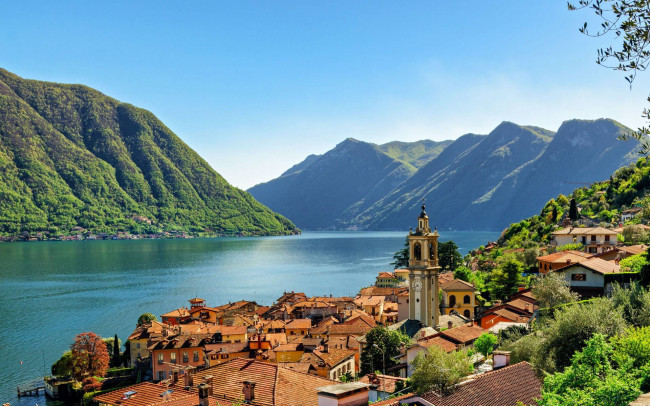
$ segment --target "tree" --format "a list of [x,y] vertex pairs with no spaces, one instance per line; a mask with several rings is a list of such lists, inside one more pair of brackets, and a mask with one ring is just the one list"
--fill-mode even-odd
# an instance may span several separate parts
[[620,309],[623,313],[625,320],[629,323],[635,326],[650,326],[650,290],[645,289],[638,282],[632,282],[629,288],[624,288],[617,284],[614,285],[611,298],[616,307]]
[[468,268],[464,266],[458,266],[454,271],[454,278],[468,282],[470,282],[470,281],[472,277],[472,271]]
[[390,330],[383,326],[378,326],[371,329],[366,335],[366,344],[364,345],[360,360],[361,366],[361,376],[384,368],[384,362],[386,370],[394,366],[399,362],[394,359],[401,354],[401,346],[409,344],[410,338],[399,330]]
[[490,292],[493,300],[500,299],[504,299],[517,292],[518,286],[522,279],[521,273],[522,273],[524,267],[522,263],[513,257],[508,259],[507,259],[492,271],[490,281]]
[[569,216],[569,218],[573,221],[578,220],[579,218],[579,214],[576,201],[573,197],[570,201]]
[[91,332],[85,332],[76,336],[74,343],[71,345],[72,365],[72,369],[73,375],[76,380],[80,381],[87,376],[98,376],[103,377],[108,369],[109,361],[109,356],[106,344],[99,336]]
[[625,242],[631,244],[636,244],[647,241],[648,235],[642,225],[630,225],[625,227],[624,228],[622,234]]
[[141,326],[152,321],[157,321],[157,319],[155,315],[151,313],[144,313],[139,316],[139,317],[137,321],[137,326]]
[[396,252],[393,256],[394,261],[390,264],[394,266],[394,269],[398,269],[407,268],[409,264],[409,243],[407,237],[404,248]]
[[69,376],[72,375],[72,355],[71,351],[65,351],[61,358],[54,363],[51,368],[52,375],[59,377]]
[[641,393],[639,382],[635,377],[624,370],[616,370],[611,361],[615,351],[602,334],[596,334],[587,341],[583,350],[574,354],[571,361],[571,365],[562,372],[547,376],[544,381],[539,405],[561,405],[565,404],[584,405],[626,405],[637,398]]
[[493,351],[497,342],[497,338],[493,333],[486,332],[477,338],[474,343],[474,347],[478,352],[482,354],[487,358]]
[[119,367],[121,363],[120,360],[120,347],[121,347],[119,338],[118,337],[116,333],[114,339],[113,343],[112,360],[112,366],[115,367]]
[[568,303],[575,302],[580,299],[580,295],[570,290],[569,285],[562,275],[554,272],[550,272],[537,278],[532,287],[532,292],[541,308],[552,308],[558,305]]
[[557,222],[558,214],[557,206],[555,204],[552,209],[551,219],[553,224],[554,224]]
[[447,270],[454,271],[462,262],[462,257],[458,251],[458,247],[452,240],[440,243],[438,247],[439,265],[443,270]]
[[[650,36],[650,8],[647,1],[639,0],[578,0],[577,6],[572,3],[568,3],[569,10],[584,9],[589,9],[593,10],[599,23],[595,32],[589,31],[588,21],[578,30],[587,36],[598,37],[613,34],[615,40],[620,40],[620,48],[607,47],[599,49],[596,62],[608,68],[629,73],[625,78],[631,86],[638,72],[645,71],[650,60],[650,52],[647,48],[650,44],[648,40]],[[640,141],[639,153],[645,156],[650,155],[650,141],[647,137],[650,133],[650,128],[642,127],[630,134],[622,134],[619,138],[623,140],[635,139]],[[650,121],[650,109],[645,108],[642,116]],[[609,60],[615,62],[610,64]]]
[[572,355],[583,348],[585,342],[595,334],[601,334],[607,337],[611,337],[622,333],[627,327],[622,311],[615,306],[613,302],[605,298],[598,298],[590,302],[568,305],[555,310],[554,319],[548,321],[547,326],[543,328],[542,333],[545,339],[540,349],[541,353],[554,360],[554,364],[548,367],[559,371],[570,364]]
[[437,346],[432,346],[426,351],[420,352],[413,361],[414,371],[411,377],[411,387],[413,391],[419,394],[432,390],[444,393],[448,392],[464,377],[471,373],[473,369],[472,364],[466,352],[462,351],[453,351],[449,353]]

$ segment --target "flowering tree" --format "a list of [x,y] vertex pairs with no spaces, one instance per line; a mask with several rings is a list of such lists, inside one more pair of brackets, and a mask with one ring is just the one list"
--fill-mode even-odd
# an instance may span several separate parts
[[102,377],[105,375],[109,365],[109,356],[106,344],[99,336],[91,332],[85,332],[76,336],[74,343],[71,345],[72,361],[72,366],[73,376],[80,381],[87,376],[98,376]]

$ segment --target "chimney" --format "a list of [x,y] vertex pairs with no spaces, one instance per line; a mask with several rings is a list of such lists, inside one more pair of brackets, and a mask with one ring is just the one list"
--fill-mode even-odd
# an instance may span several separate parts
[[207,375],[203,377],[204,381],[204,385],[205,383],[208,387],[208,391],[209,395],[212,395],[213,393],[213,384],[212,386],[213,380],[213,376],[211,375]]
[[502,368],[509,365],[510,361],[510,351],[502,351],[498,350],[493,352],[493,368],[496,369]]
[[452,321],[448,321],[447,325],[448,329],[450,329],[454,326],[453,325]]
[[244,395],[244,399],[246,403],[251,403],[252,401],[255,397],[254,390],[255,386],[255,382],[249,381],[244,381],[243,383],[243,387],[242,392]]
[[184,379],[185,387],[192,387],[193,385],[193,375],[190,370],[186,370],[185,372]]
[[199,398],[199,406],[211,406],[209,396],[210,388],[207,383],[203,383],[199,385],[198,384]]

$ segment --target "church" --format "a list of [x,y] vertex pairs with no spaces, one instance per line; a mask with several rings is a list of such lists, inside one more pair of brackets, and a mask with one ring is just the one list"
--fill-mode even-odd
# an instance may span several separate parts
[[418,218],[418,224],[415,232],[411,229],[408,236],[409,250],[409,264],[408,268],[410,285],[409,294],[409,319],[418,320],[428,327],[437,328],[439,324],[439,284],[438,275],[441,268],[438,264],[438,239],[439,235],[435,229],[432,233],[429,223],[429,219],[423,203],[421,212]]

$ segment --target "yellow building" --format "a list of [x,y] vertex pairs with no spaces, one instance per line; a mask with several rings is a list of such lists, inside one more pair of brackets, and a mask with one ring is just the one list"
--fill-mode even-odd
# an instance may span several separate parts
[[276,362],[280,363],[289,362],[299,362],[303,356],[304,352],[302,344],[298,343],[289,343],[287,344],[282,344],[272,349],[275,352]]
[[466,318],[470,319],[474,319],[475,299],[475,287],[470,283],[457,279],[450,279],[441,283],[440,288],[442,292],[442,300],[443,314],[448,315],[451,311],[455,311]]
[[409,270],[407,269],[395,269],[393,273],[398,282],[398,285],[404,285],[408,286],[409,278]]
[[380,272],[377,277],[376,280],[376,286],[379,287],[397,287],[398,285],[398,281],[394,274],[389,272]]
[[211,367],[235,358],[250,358],[251,351],[247,342],[241,343],[230,343],[208,344],[204,345],[204,349],[206,360],[206,367]]

